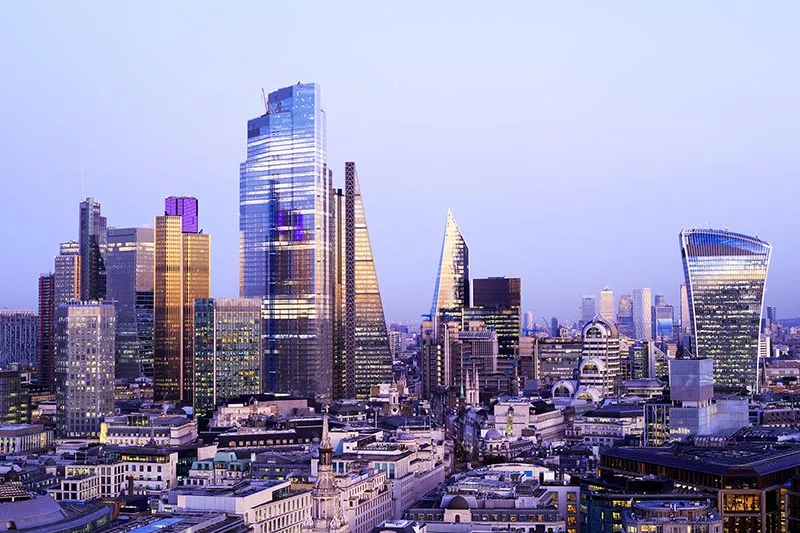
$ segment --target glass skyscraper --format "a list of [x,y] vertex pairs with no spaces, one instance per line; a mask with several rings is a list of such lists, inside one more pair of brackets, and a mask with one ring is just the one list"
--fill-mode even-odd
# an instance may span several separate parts
[[40,276],[38,286],[38,305],[39,325],[38,329],[39,375],[40,383],[52,393],[55,389],[55,334],[54,330],[55,324],[55,274],[49,273]]
[[714,380],[717,385],[746,386],[752,391],[758,391],[758,347],[765,286],[772,248],[770,244],[757,238],[724,230],[702,229],[685,229],[680,234],[683,263],[688,295],[690,320],[694,337],[695,355],[700,358],[712,358],[714,362]]
[[140,359],[139,344],[139,336],[142,326],[138,325],[136,309],[137,293],[153,291],[154,239],[154,230],[150,228],[111,228],[107,233],[106,267],[107,273],[107,298],[116,302],[117,319],[116,364],[116,376],[134,378],[143,374],[143,363]]
[[196,416],[209,418],[218,404],[240,395],[261,393],[261,298],[219,298],[214,299],[195,299],[194,304],[194,373],[194,405]]
[[57,305],[81,299],[81,267],[79,243],[75,241],[68,241],[60,244],[59,254],[54,258],[55,292],[55,300]]
[[210,297],[210,235],[200,233],[184,233],[181,216],[160,216],[155,218],[154,245],[153,331],[154,385],[155,401],[179,402],[185,405],[193,405],[194,379],[193,365],[194,357],[194,299]]
[[633,290],[633,300],[632,304],[633,310],[633,317],[634,335],[637,340],[651,340],[653,331],[651,306],[652,308],[652,294],[650,288],[641,288]]
[[107,222],[105,217],[101,216],[101,204],[92,198],[87,198],[80,203],[79,220],[79,228],[80,278],[80,297],[82,301],[101,300],[106,297],[106,276],[105,259]]
[[514,359],[517,355],[521,330],[521,278],[490,277],[490,278],[475,278],[472,283],[472,307],[464,310],[462,329],[467,329],[469,321],[482,321],[486,329],[496,333],[498,345],[498,357],[509,361]]
[[431,310],[431,318],[447,321],[453,320],[460,323],[464,307],[468,307],[471,303],[470,292],[469,257],[469,248],[450,210],[448,210],[445,232]]
[[[344,349],[343,364],[334,365],[335,392],[343,391],[345,398],[368,398],[371,386],[392,381],[392,360],[382,302],[355,163],[348,161],[345,166],[344,216],[337,215],[336,247],[337,287],[341,287],[342,305],[337,305],[337,311],[343,314],[343,320],[336,320],[336,333],[345,335],[343,341],[335,340],[334,345]],[[337,374],[344,370],[343,377]]]
[[269,93],[265,114],[247,122],[247,159],[240,166],[240,297],[263,297],[264,347],[267,378],[265,389],[270,392],[285,392],[302,396],[330,397],[332,383],[334,260],[332,240],[334,234],[332,176],[327,167],[325,114],[321,106],[319,85],[313,84],[296,84]]
[[199,229],[199,209],[198,200],[193,197],[169,197],[165,199],[165,216],[182,216],[182,233],[198,233]]

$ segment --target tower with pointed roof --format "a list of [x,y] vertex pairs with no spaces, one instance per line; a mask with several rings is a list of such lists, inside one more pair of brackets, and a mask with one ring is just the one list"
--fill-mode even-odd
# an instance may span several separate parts
[[328,429],[328,415],[326,407],[323,417],[323,431],[319,449],[318,477],[312,492],[312,508],[311,517],[303,524],[302,533],[348,533],[348,521],[341,507],[340,490],[336,483],[332,469],[333,451]]
[[431,312],[432,318],[439,317],[443,320],[451,320],[460,321],[464,307],[470,306],[469,263],[469,249],[451,211],[448,209],[446,226],[433,298]]

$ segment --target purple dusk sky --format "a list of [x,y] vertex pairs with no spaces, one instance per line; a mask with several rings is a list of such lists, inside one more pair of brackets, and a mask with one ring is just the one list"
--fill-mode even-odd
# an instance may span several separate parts
[[797,58],[800,4],[793,2],[588,2],[584,3],[386,2],[13,2],[5,3],[0,21],[2,128],[0,143],[1,211],[0,307],[36,307],[37,275],[50,269],[60,241],[77,238],[82,167],[85,171],[84,194],[98,199],[110,226],[152,225],[167,195],[199,197],[201,228],[212,236],[213,295],[238,295],[238,168],[245,155],[246,121],[262,113],[261,88],[271,90],[300,81],[321,83],[323,105],[328,113],[328,161],[341,185],[346,160],[357,161],[387,320],[413,320],[429,309],[447,210],[451,208],[471,248],[472,276],[509,275],[523,278],[523,307],[541,317],[575,318],[581,295],[611,287],[618,295],[646,285],[676,305],[682,274],[677,235],[683,226],[723,227],[760,236],[774,244],[767,299],[783,317],[800,316],[796,283],[800,249],[796,206],[800,191],[800,77]]

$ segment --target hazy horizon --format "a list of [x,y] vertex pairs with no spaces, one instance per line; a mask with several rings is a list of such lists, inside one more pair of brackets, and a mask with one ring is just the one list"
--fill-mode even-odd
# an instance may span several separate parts
[[387,321],[415,322],[429,310],[448,207],[470,246],[472,277],[507,276],[522,278],[524,312],[574,321],[582,297],[610,286],[616,298],[646,286],[679,309],[678,289],[683,280],[678,234],[683,227],[715,227],[761,237],[774,245],[765,304],[777,306],[779,318],[800,316],[791,271],[800,258],[800,238],[790,223],[798,193],[800,110],[794,22],[800,13],[797,3],[616,4],[519,4],[500,11],[476,2],[390,5],[364,2],[307,4],[107,3],[9,3],[0,26],[1,66],[7,80],[0,88],[4,109],[0,171],[3,181],[1,242],[5,250],[0,307],[36,308],[38,274],[52,270],[59,242],[78,239],[78,203],[83,195],[99,200],[110,227],[152,225],[167,195],[197,196],[201,226],[212,240],[212,295],[238,296],[238,220],[239,164],[245,157],[247,120],[263,114],[262,94],[299,81],[319,83],[327,119],[328,159],[336,184],[343,184],[344,161],[356,161]]

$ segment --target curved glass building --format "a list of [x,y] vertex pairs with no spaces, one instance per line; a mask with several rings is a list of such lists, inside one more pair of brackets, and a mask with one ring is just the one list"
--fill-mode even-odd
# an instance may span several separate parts
[[710,358],[714,360],[714,381],[715,385],[744,386],[753,391],[758,391],[758,346],[765,285],[772,248],[770,244],[754,237],[722,230],[702,229],[685,229],[680,234],[682,257],[687,288],[691,328],[694,334],[694,353],[699,358]]

